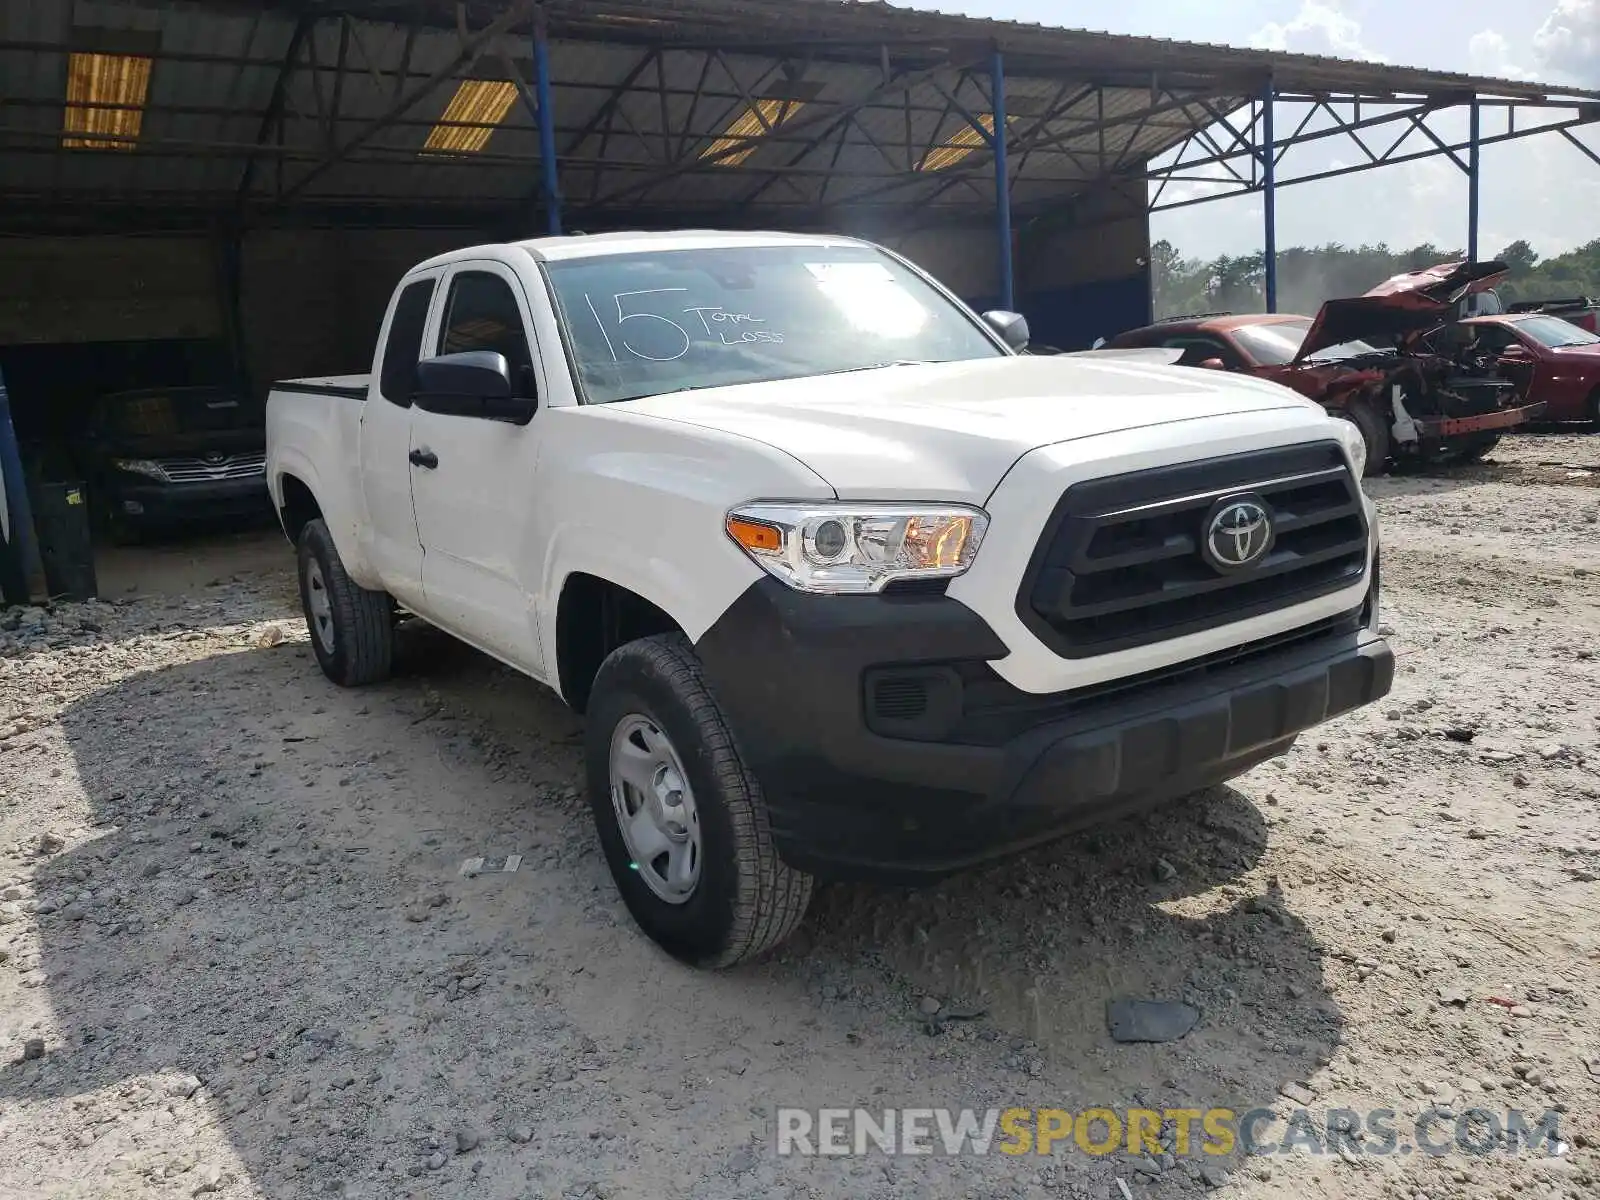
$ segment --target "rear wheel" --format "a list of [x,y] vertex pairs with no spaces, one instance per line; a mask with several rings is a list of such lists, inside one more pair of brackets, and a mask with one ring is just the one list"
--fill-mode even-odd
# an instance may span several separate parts
[[301,598],[313,650],[326,677],[342,686],[356,686],[381,681],[389,676],[393,655],[393,602],[387,593],[360,588],[347,574],[323,520],[319,518],[304,525],[297,543]]
[[631,642],[614,651],[599,668],[587,711],[586,750],[589,797],[599,838],[616,885],[638,925],[669,953],[696,966],[726,967],[754,958],[784,940],[803,919],[814,884],[810,876],[786,866],[776,854],[760,785],[744,763],[691,645],[681,634],[662,634]]
[[1369,400],[1359,399],[1353,401],[1337,415],[1354,424],[1361,433],[1366,449],[1366,460],[1363,476],[1370,477],[1383,474],[1387,468],[1392,449],[1391,433],[1385,418]]

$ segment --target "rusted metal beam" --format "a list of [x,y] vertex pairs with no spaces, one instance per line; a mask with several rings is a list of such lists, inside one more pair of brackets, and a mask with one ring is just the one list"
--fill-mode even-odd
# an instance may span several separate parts
[[661,51],[657,48],[652,48],[633,64],[621,82],[611,89],[596,112],[567,143],[565,154],[576,153],[587,139],[606,126],[612,115],[646,70],[654,63],[658,62]]
[[[1444,151],[1431,149],[1395,155],[1392,147],[1389,156],[1376,161],[1276,180],[1276,187],[1281,188],[1292,185],[1340,177],[1389,165],[1417,161],[1440,156]],[[1545,133],[1558,133],[1570,138],[1573,129],[1600,124],[1600,111],[1592,115],[1580,114],[1562,122],[1511,130],[1501,134],[1481,137],[1479,144],[1483,146],[1521,139]],[[1232,189],[1212,195],[1171,202],[1150,211],[1167,211],[1260,190],[1259,185]],[[1449,145],[1450,152],[1457,152],[1470,148],[1470,142],[1465,141]],[[1163,172],[1151,172],[1145,178],[1153,180],[1163,178]]]
[[505,12],[462,44],[446,65],[436,70],[422,83],[405,94],[382,116],[368,123],[358,132],[306,172],[276,199],[280,205],[291,200],[352,152],[364,145],[374,136],[390,126],[392,121],[404,115],[462,69],[470,66],[488,47],[491,41],[528,18],[535,6],[531,0],[514,0]]
[[[871,89],[836,109],[823,112],[819,118],[799,117],[785,125],[790,136],[810,126],[820,126],[818,133],[786,161],[788,166],[796,165],[825,142],[840,126],[853,120],[857,114],[884,98],[901,93],[908,97],[912,91],[938,75],[951,70],[964,70],[968,64],[961,62],[947,62],[937,66],[908,73]],[[772,168],[757,168],[769,176],[741,199],[741,206],[751,205],[776,183],[776,176],[771,174]]]
[[349,50],[351,21],[348,16],[341,15],[339,24],[340,34],[336,62],[336,72],[333,85],[328,117],[328,141],[330,149],[337,144],[338,121],[340,116]]
[[260,149],[264,147],[275,121],[281,130],[283,112],[289,81],[300,53],[301,46],[316,20],[310,13],[302,13],[293,29],[285,54],[280,63],[267,109],[262,118],[255,141],[257,152],[249,155],[236,190],[235,209],[242,209],[246,203],[256,175]]

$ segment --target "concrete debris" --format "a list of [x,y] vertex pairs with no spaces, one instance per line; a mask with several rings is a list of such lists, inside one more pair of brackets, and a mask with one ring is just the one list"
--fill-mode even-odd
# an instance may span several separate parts
[[1106,1008],[1107,1023],[1112,1039],[1122,1043],[1159,1042],[1175,1041],[1186,1035],[1198,1023],[1200,1012],[1186,1003],[1159,1000],[1117,999],[1108,1002]]

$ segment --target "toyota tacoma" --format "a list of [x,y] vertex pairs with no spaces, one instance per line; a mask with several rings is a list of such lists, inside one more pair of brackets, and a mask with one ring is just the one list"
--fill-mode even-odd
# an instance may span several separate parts
[[977,314],[904,257],[846,237],[690,232],[577,236],[462,249],[421,263],[398,282],[368,375],[282,381],[268,400],[268,484],[296,554],[311,645],[324,673],[341,686],[373,683],[388,674],[398,616],[415,615],[549,686],[586,718],[586,784],[601,847],[627,907],[648,935],[687,962],[726,967],[775,945],[799,923],[818,877],[923,882],[1221,782],[1287,750],[1300,732],[1386,693],[1394,660],[1378,629],[1378,537],[1356,428],[1276,383],[1164,365],[1160,356],[1026,356],[1027,323],[1014,313]]

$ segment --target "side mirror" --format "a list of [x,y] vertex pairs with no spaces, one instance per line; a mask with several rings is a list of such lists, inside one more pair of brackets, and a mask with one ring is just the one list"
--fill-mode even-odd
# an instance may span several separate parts
[[983,320],[993,331],[997,333],[1010,349],[1019,352],[1026,348],[1030,339],[1029,329],[1027,321],[1021,314],[1005,310],[991,310],[983,314]]
[[512,382],[512,371],[504,355],[494,351],[466,351],[422,360],[417,366],[417,387],[413,397],[414,406],[437,414],[472,417],[526,424],[537,410],[537,399],[518,396]]
[[1199,368],[1203,369],[1218,370],[1226,370],[1226,365],[1222,359],[1217,357],[1211,357],[1201,361],[1197,364]]
[[1518,360],[1527,360],[1530,356],[1527,348],[1519,344],[1505,346],[1501,351],[1499,356],[1503,359]]

